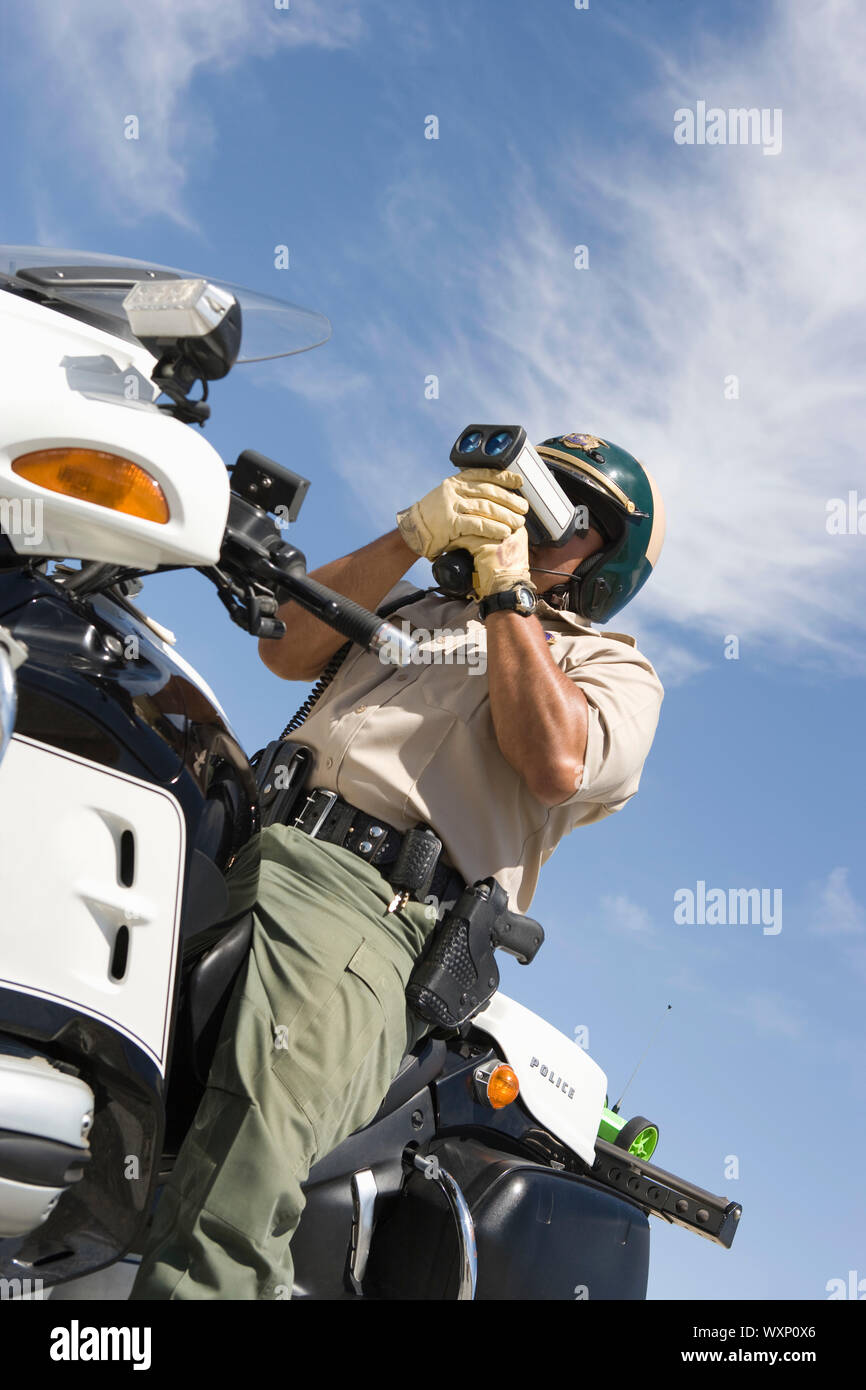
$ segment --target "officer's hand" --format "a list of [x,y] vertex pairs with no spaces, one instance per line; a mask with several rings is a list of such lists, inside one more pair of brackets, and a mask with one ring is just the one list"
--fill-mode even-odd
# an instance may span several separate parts
[[495,471],[481,468],[463,470],[447,478],[420,501],[397,514],[397,524],[405,542],[416,554],[432,559],[449,549],[457,548],[455,543],[459,537],[463,546],[469,542],[496,543],[506,540],[517,528],[523,528],[529,503],[516,491],[522,484],[521,474],[510,470]]
[[521,525],[509,537],[498,543],[479,544],[468,538],[465,543],[473,554],[474,566],[472,585],[478,600],[511,588],[520,583],[528,584],[534,589],[530,576],[528,545],[528,535],[525,525]]

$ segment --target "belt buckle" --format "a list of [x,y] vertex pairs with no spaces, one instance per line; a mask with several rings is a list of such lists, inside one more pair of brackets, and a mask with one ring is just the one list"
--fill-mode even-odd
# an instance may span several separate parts
[[338,793],[323,789],[314,789],[307,797],[306,804],[294,821],[294,825],[306,829],[299,825],[308,808],[317,796],[322,796],[326,798],[324,807],[310,830],[306,832],[310,838],[315,838],[318,832],[338,798]]

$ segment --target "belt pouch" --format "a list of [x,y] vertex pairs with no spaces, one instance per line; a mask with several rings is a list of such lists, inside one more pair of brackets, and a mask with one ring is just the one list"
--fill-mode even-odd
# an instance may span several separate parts
[[293,818],[300,796],[306,785],[313,760],[313,751],[307,746],[289,738],[270,742],[262,752],[255,765],[255,774],[259,792],[261,824],[263,829],[275,824],[288,824]]

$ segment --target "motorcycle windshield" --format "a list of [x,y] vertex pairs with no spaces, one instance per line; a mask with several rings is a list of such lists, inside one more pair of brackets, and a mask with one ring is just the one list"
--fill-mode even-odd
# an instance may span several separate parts
[[273,359],[304,352],[327,341],[332,328],[325,315],[199,272],[187,271],[147,262],[96,253],[40,247],[0,246],[0,290],[5,285],[41,298],[44,303],[70,315],[80,317],[128,341],[136,342],[123,307],[123,300],[137,281],[161,279],[204,279],[230,292],[240,303],[242,315],[242,339],[236,365]]

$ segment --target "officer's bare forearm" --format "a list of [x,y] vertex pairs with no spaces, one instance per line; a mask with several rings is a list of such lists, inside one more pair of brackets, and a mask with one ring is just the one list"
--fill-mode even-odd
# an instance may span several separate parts
[[[349,554],[312,571],[311,576],[331,589],[369,609],[375,610],[383,597],[419,558],[404,542],[397,528]],[[278,609],[278,616],[286,625],[286,634],[280,639],[260,639],[259,654],[269,670],[286,679],[315,679],[331,656],[345,642],[345,638],[290,599]]]
[[510,611],[497,611],[486,618],[489,693],[491,713],[499,746],[506,760],[520,774],[535,797],[549,807],[565,801],[580,785],[587,742],[588,708],[584,693],[562,673],[551,657],[540,621],[534,616],[525,617]]

